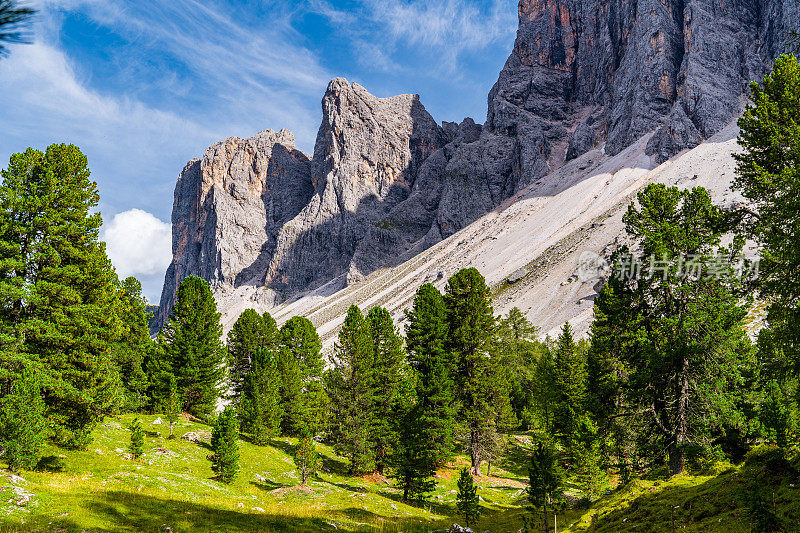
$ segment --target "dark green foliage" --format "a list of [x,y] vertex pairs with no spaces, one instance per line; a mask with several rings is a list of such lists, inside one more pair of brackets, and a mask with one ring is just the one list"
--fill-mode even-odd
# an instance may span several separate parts
[[319,467],[319,456],[315,448],[311,434],[306,427],[300,435],[294,457],[296,467],[301,477],[301,484],[306,486],[308,477],[315,476]]
[[321,342],[313,324],[306,317],[292,317],[280,328],[280,357],[282,372],[282,394],[284,413],[282,424],[283,429],[287,434],[298,435],[307,427],[313,436],[320,430],[324,421],[328,402],[322,383],[322,375],[324,364],[321,353]]
[[433,477],[436,471],[438,455],[431,447],[431,441],[432,433],[427,425],[430,415],[426,414],[422,403],[418,403],[402,417],[399,427],[399,438],[392,456],[392,474],[398,485],[403,492],[403,502],[412,502],[419,506],[423,505],[437,485]]
[[0,0],[0,58],[8,53],[7,43],[28,43],[29,34],[25,31],[25,26],[36,11],[28,7],[21,7],[19,3],[13,0]]
[[175,304],[168,323],[162,331],[164,339],[164,353],[163,370],[165,377],[171,374],[176,377],[179,391],[182,397],[184,410],[196,416],[206,416],[212,413],[220,396],[221,383],[225,373],[225,349],[221,341],[222,328],[213,295],[207,283],[197,276],[189,276],[182,281],[177,292]]
[[0,189],[0,333],[0,388],[6,393],[23,368],[36,368],[46,407],[46,416],[58,442],[75,448],[88,445],[90,432],[105,414],[113,412],[121,405],[122,395],[118,371],[109,353],[113,343],[120,338],[119,293],[115,274],[99,239],[100,215],[93,212],[99,201],[96,184],[91,180],[86,158],[77,147],[70,145],[52,145],[44,152],[32,149],[12,155],[8,168],[2,172],[3,183]]
[[141,426],[141,422],[137,416],[132,422],[130,428],[130,441],[128,450],[134,460],[141,457],[143,453],[144,438],[144,434]]
[[548,532],[548,507],[552,506],[553,501],[560,498],[563,487],[563,473],[558,464],[554,450],[551,447],[538,443],[531,456],[529,468],[529,477],[528,496],[529,500],[534,507],[542,510],[544,517],[544,531]]
[[168,379],[168,392],[165,407],[165,413],[169,426],[169,440],[174,438],[173,428],[179,417],[181,412],[181,406],[182,404],[177,389],[177,383],[174,375],[170,375]]
[[765,398],[761,405],[759,414],[759,418],[764,427],[768,430],[769,437],[774,440],[778,447],[783,449],[786,448],[788,443],[789,411],[786,400],[782,391],[777,382],[773,380],[768,385]]
[[228,334],[227,341],[229,374],[234,401],[238,399],[242,392],[246,375],[250,372],[253,355],[260,348],[276,349],[278,342],[277,326],[274,319],[267,313],[262,316],[252,309],[246,309],[238,318]]
[[506,317],[500,319],[497,326],[494,353],[499,360],[511,390],[511,404],[515,417],[522,425],[522,429],[530,429],[539,422],[537,414],[536,381],[536,372],[537,364],[547,351],[547,347],[536,339],[536,328],[532,326],[518,308],[512,308]]
[[141,292],[141,283],[133,277],[128,277],[120,283],[120,295],[119,300],[120,334],[112,346],[112,356],[119,370],[120,376],[124,389],[124,408],[129,411],[138,411],[148,404],[147,390],[149,385],[149,381],[144,369],[145,360],[152,354],[155,348],[149,334],[149,324],[150,314],[146,311],[147,303]]
[[[430,454],[430,460],[438,467],[448,461],[453,451],[455,417],[453,383],[450,370],[451,365],[445,346],[447,332],[446,309],[443,297],[432,284],[424,284],[418,290],[414,300],[412,310],[407,312],[406,347],[409,363],[416,372],[418,378],[417,382],[415,416],[419,423],[419,428],[407,431],[406,441],[412,433],[419,449],[411,452],[411,456],[418,457],[413,461],[422,460],[421,454]],[[421,469],[426,472],[431,469],[428,465]]]
[[800,279],[797,274],[800,263],[800,183],[800,66],[795,56],[783,55],[775,60],[772,72],[765,77],[762,86],[755,82],[751,84],[752,105],[748,106],[738,123],[740,128],[739,142],[743,149],[736,157],[737,163],[735,186],[753,206],[754,210],[743,209],[746,230],[760,245],[760,257],[757,285],[760,296],[769,303],[767,319],[768,328],[759,334],[759,354],[770,357],[764,359],[765,380],[777,379],[782,389],[787,387],[786,372],[796,380],[800,369]]
[[375,404],[373,408],[374,422],[371,437],[374,449],[376,472],[383,474],[398,437],[396,418],[404,409],[407,399],[402,397],[401,383],[407,375],[402,340],[392,321],[391,315],[385,308],[375,307],[368,312],[366,319],[373,345],[373,378],[376,384],[375,393]]
[[469,526],[476,523],[481,513],[477,488],[469,469],[465,467],[461,469],[457,485],[456,506],[459,514],[464,517],[465,523]]
[[0,400],[0,449],[2,456],[11,471],[32,470],[37,464],[41,456],[40,449],[46,436],[46,421],[44,417],[44,404],[37,380],[31,371],[25,371],[12,383],[11,392]]
[[328,393],[332,403],[332,432],[336,442],[336,449],[350,460],[350,472],[354,474],[370,472],[375,469],[375,452],[372,439],[373,429],[375,425],[374,407],[376,403],[376,389],[373,344],[368,325],[358,307],[353,305],[349,309],[337,342],[333,359],[334,368],[328,375],[327,383]]
[[553,350],[554,356],[554,373],[555,401],[553,407],[553,430],[567,446],[572,440],[584,410],[586,398],[586,381],[587,377],[585,356],[579,348],[575,341],[571,327],[567,321],[563,326]]
[[482,275],[474,267],[458,271],[448,282],[445,298],[448,331],[446,348],[453,358],[455,389],[460,408],[459,417],[465,426],[467,444],[471,457],[473,473],[478,475],[480,462],[485,458],[487,435],[493,431],[495,410],[489,400],[496,396],[493,389],[500,384],[489,375],[489,352],[492,346],[495,323],[490,298],[490,291]]
[[[633,258],[645,266],[657,262],[664,267],[655,271],[642,270],[637,277],[618,275],[624,282],[610,283],[596,302],[596,320],[592,330],[596,344],[592,355],[606,367],[626,369],[624,409],[631,413],[631,423],[642,425],[640,444],[642,452],[656,458],[667,449],[672,473],[683,472],[686,449],[690,442],[708,444],[713,431],[740,417],[737,407],[738,387],[744,371],[753,365],[751,346],[741,326],[746,310],[739,296],[739,281],[730,266],[730,260],[737,257],[741,241],[736,239],[730,248],[719,250],[719,244],[726,230],[724,213],[714,205],[705,189],[680,190],[658,184],[649,186],[638,195],[640,208],[631,205],[624,219],[628,233],[640,242],[643,253]],[[700,276],[685,276],[681,259],[690,260],[705,273]],[[601,413],[608,411],[614,388],[612,383],[610,396],[595,402],[594,409]],[[617,257],[616,273],[624,273],[624,249]]]
[[278,363],[271,347],[259,347],[253,352],[249,371],[245,377],[241,395],[237,407],[241,428],[246,433],[251,433],[254,444],[263,445],[268,443],[270,438],[278,435],[283,412],[280,401],[280,375],[278,371]]
[[213,428],[211,438],[212,460],[212,469],[223,483],[231,483],[236,476],[239,469],[238,428],[237,420],[233,410],[229,405],[220,414]]

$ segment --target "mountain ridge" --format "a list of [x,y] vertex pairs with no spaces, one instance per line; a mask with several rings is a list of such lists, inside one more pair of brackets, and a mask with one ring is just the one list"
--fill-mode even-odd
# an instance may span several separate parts
[[338,77],[331,81],[322,100],[323,118],[311,158],[296,149],[290,132],[266,130],[248,139],[231,138],[211,146],[202,158],[190,161],[177,181],[173,211],[173,261],[167,273],[156,323],[160,327],[167,319],[178,283],[185,275],[199,275],[211,283],[227,324],[242,305],[268,310],[286,308],[303,295],[331,294],[362,282],[378,269],[395,267],[463,229],[525,191],[546,191],[560,179],[552,177],[566,167],[579,174],[587,169],[569,164],[587,157],[600,166],[636,145],[636,168],[651,169],[723,130],[741,110],[748,82],[761,76],[781,47],[781,36],[799,10],[791,0],[658,1],[598,0],[520,0],[519,27],[514,47],[488,97],[487,124],[479,125],[469,118],[459,123],[437,123],[414,94],[379,99],[357,84]]

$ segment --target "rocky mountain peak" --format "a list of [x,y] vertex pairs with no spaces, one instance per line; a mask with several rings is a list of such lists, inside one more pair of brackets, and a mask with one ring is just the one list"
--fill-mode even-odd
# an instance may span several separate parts
[[524,190],[545,197],[557,193],[562,185],[548,180],[555,170],[593,150],[610,157],[640,143],[645,153],[636,164],[654,166],[716,133],[741,110],[748,82],[761,76],[781,49],[786,30],[800,10],[795,0],[520,0],[519,25],[514,47],[489,95],[486,125],[472,121],[437,123],[415,94],[378,98],[358,84],[339,77],[331,81],[321,101],[322,119],[311,160],[295,148],[291,132],[266,130],[246,140],[233,137],[209,147],[202,158],[190,161],[177,180],[173,213],[173,262],[167,273],[159,313],[159,324],[167,318],[178,282],[186,275],[197,274],[210,282],[232,322],[243,298],[262,310],[321,287],[329,293],[358,282],[377,269],[396,265],[455,233]]

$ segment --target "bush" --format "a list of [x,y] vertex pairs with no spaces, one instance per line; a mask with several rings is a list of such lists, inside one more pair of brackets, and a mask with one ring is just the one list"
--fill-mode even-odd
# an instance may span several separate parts
[[138,459],[143,453],[144,436],[140,421],[137,416],[132,422],[130,428],[131,433],[130,438],[130,442],[128,450],[133,459]]

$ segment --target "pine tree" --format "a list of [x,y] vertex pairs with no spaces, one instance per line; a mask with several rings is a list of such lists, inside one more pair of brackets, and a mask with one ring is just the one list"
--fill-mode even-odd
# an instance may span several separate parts
[[212,413],[220,396],[220,388],[225,372],[225,349],[221,341],[222,328],[213,295],[207,283],[199,277],[189,275],[181,283],[177,292],[175,304],[168,323],[163,330],[166,373],[175,375],[185,411],[198,416],[206,416]]
[[237,319],[227,337],[228,363],[232,396],[235,402],[240,396],[244,386],[245,376],[250,372],[253,355],[259,348],[264,347],[276,350],[278,343],[278,333],[275,320],[267,312],[260,316],[254,309],[246,309]]
[[379,386],[375,388],[374,425],[371,433],[377,473],[383,474],[394,445],[398,439],[396,419],[404,410],[402,406],[404,400],[401,396],[401,382],[403,378],[404,356],[401,338],[388,311],[381,307],[373,307],[368,313],[366,319],[373,344],[373,378]]
[[311,434],[307,428],[304,428],[299,438],[297,447],[294,458],[297,469],[301,477],[301,484],[306,485],[309,477],[316,475],[319,465],[319,457],[316,451]]
[[27,366],[35,363],[46,407],[45,412],[56,441],[67,446],[81,448],[89,444],[91,431],[104,416],[117,410],[122,402],[120,378],[110,352],[111,345],[120,335],[119,303],[116,276],[99,239],[101,216],[94,211],[99,201],[97,185],[91,180],[86,158],[76,146],[53,144],[44,152],[32,149],[12,155],[8,168],[2,171],[3,184],[0,188],[0,276],[0,337],[3,347],[0,351],[0,389],[7,394],[13,382]]
[[40,449],[46,435],[46,421],[44,417],[44,404],[37,380],[32,372],[28,370],[23,372],[19,378],[15,379],[11,389],[11,393],[0,400],[0,447],[2,459],[7,462],[10,471],[33,470],[41,457]]
[[[618,334],[620,342],[613,347],[626,371],[623,399],[632,422],[639,425],[648,437],[642,441],[641,452],[658,459],[666,448],[672,474],[683,472],[688,443],[708,443],[715,429],[720,429],[725,421],[736,417],[737,384],[746,370],[754,365],[752,347],[742,327],[748,301],[740,298],[740,278],[734,274],[730,261],[740,255],[742,240],[736,238],[730,246],[721,248],[720,243],[727,227],[725,213],[712,203],[708,192],[700,188],[685,191],[654,183],[638,194],[640,209],[633,203],[623,218],[628,234],[639,242],[641,253],[632,256],[622,249],[616,256],[615,276],[625,277],[625,283],[613,287],[615,299],[598,298],[596,316],[603,320],[593,325],[593,334],[606,339]],[[636,263],[646,265],[657,262],[663,269],[641,272],[636,276],[621,275],[624,264]],[[682,259],[691,258],[694,272],[699,268],[705,275],[686,275]]]
[[788,443],[789,413],[784,396],[783,392],[777,382],[773,380],[768,384],[765,398],[761,405],[759,412],[759,419],[768,432],[770,437],[774,439],[776,443],[780,448],[785,449]]
[[558,465],[554,450],[539,442],[531,456],[529,468],[529,481],[528,494],[529,500],[534,507],[542,509],[544,516],[544,527],[545,533],[549,532],[548,507],[558,496],[563,487],[563,475]]
[[[432,284],[424,284],[418,289],[413,304],[412,310],[407,312],[406,343],[409,364],[414,368],[418,376],[416,416],[419,421],[419,434],[414,433],[414,439],[419,439],[420,454],[428,452],[432,464],[439,467],[448,461],[453,451],[455,415],[451,363],[445,347],[447,333],[446,308],[443,297]],[[425,466],[424,471],[431,470]]]
[[481,513],[481,510],[477,493],[477,487],[469,470],[466,467],[461,469],[459,478],[457,484],[456,506],[458,511],[464,518],[467,526],[470,526],[476,523]]
[[140,421],[138,417],[135,417],[132,422],[130,428],[130,441],[128,450],[134,460],[141,457],[143,453],[144,436]]
[[238,432],[236,417],[232,408],[228,405],[218,417],[211,434],[212,464],[212,469],[223,483],[231,483],[238,473],[239,465]]
[[238,406],[238,415],[243,432],[252,433],[253,443],[260,445],[268,444],[270,438],[278,435],[283,414],[280,401],[280,388],[277,361],[272,348],[266,347],[256,348],[252,356],[250,372],[245,376],[242,393]]
[[531,386],[532,390],[531,394],[533,398],[538,421],[542,430],[549,435],[554,433],[554,411],[559,393],[556,386],[556,374],[555,365],[551,351],[545,342],[545,349],[534,367]]
[[165,414],[169,423],[169,439],[174,439],[173,428],[179,417],[181,412],[181,402],[178,393],[176,380],[174,375],[170,375],[168,379],[169,386],[168,389],[168,394],[165,407]]
[[585,359],[574,339],[571,327],[568,322],[563,325],[561,333],[556,342],[554,351],[555,389],[557,393],[556,401],[554,405],[554,429],[566,445],[570,443],[584,409],[586,398],[586,366]]
[[354,305],[349,308],[337,342],[333,359],[334,367],[328,378],[329,396],[332,402],[334,423],[333,432],[336,439],[336,449],[349,459],[351,474],[370,472],[375,468],[375,456],[371,437],[375,423],[374,409],[376,404],[376,383],[374,377],[374,364],[373,345],[368,326],[359,308]]
[[459,416],[465,425],[467,434],[466,441],[471,455],[472,471],[475,475],[480,475],[479,466],[484,457],[480,455],[487,431],[491,429],[493,410],[489,400],[492,384],[487,374],[489,350],[493,341],[495,321],[489,296],[490,292],[482,275],[475,268],[467,268],[460,271],[448,280],[445,302],[447,307],[448,341],[447,350],[452,354],[455,370],[455,390],[458,395],[460,410]]
[[759,245],[760,260],[757,272],[758,278],[756,282],[760,297],[769,304],[767,322],[772,340],[785,355],[787,366],[797,379],[800,367],[800,278],[796,275],[800,267],[800,233],[796,230],[800,222],[800,94],[800,64],[794,55],[782,55],[775,60],[772,72],[765,76],[761,85],[756,82],[751,83],[751,103],[739,120],[741,152],[733,156],[737,159],[735,186],[749,202],[747,208],[740,209],[748,233]]
[[436,472],[438,455],[430,449],[430,434],[427,430],[423,404],[419,402],[400,419],[398,438],[392,458],[392,475],[403,492],[403,502],[413,502],[420,506],[424,504],[428,497],[435,489],[436,483],[433,477]]
[[147,392],[149,381],[144,369],[145,360],[153,349],[153,343],[150,337],[149,328],[149,316],[146,299],[141,295],[141,283],[133,277],[128,277],[120,283],[119,296],[120,335],[112,345],[112,355],[119,370],[121,380],[124,387],[125,402],[124,408],[130,411],[139,411],[148,403]]
[[285,413],[283,425],[284,429],[288,434],[299,435],[305,427],[314,435],[319,431],[325,418],[328,401],[322,383],[322,375],[324,364],[321,353],[321,342],[313,324],[306,317],[292,317],[280,329],[280,343],[281,357],[285,369],[282,373],[282,383],[286,384],[282,394]]

